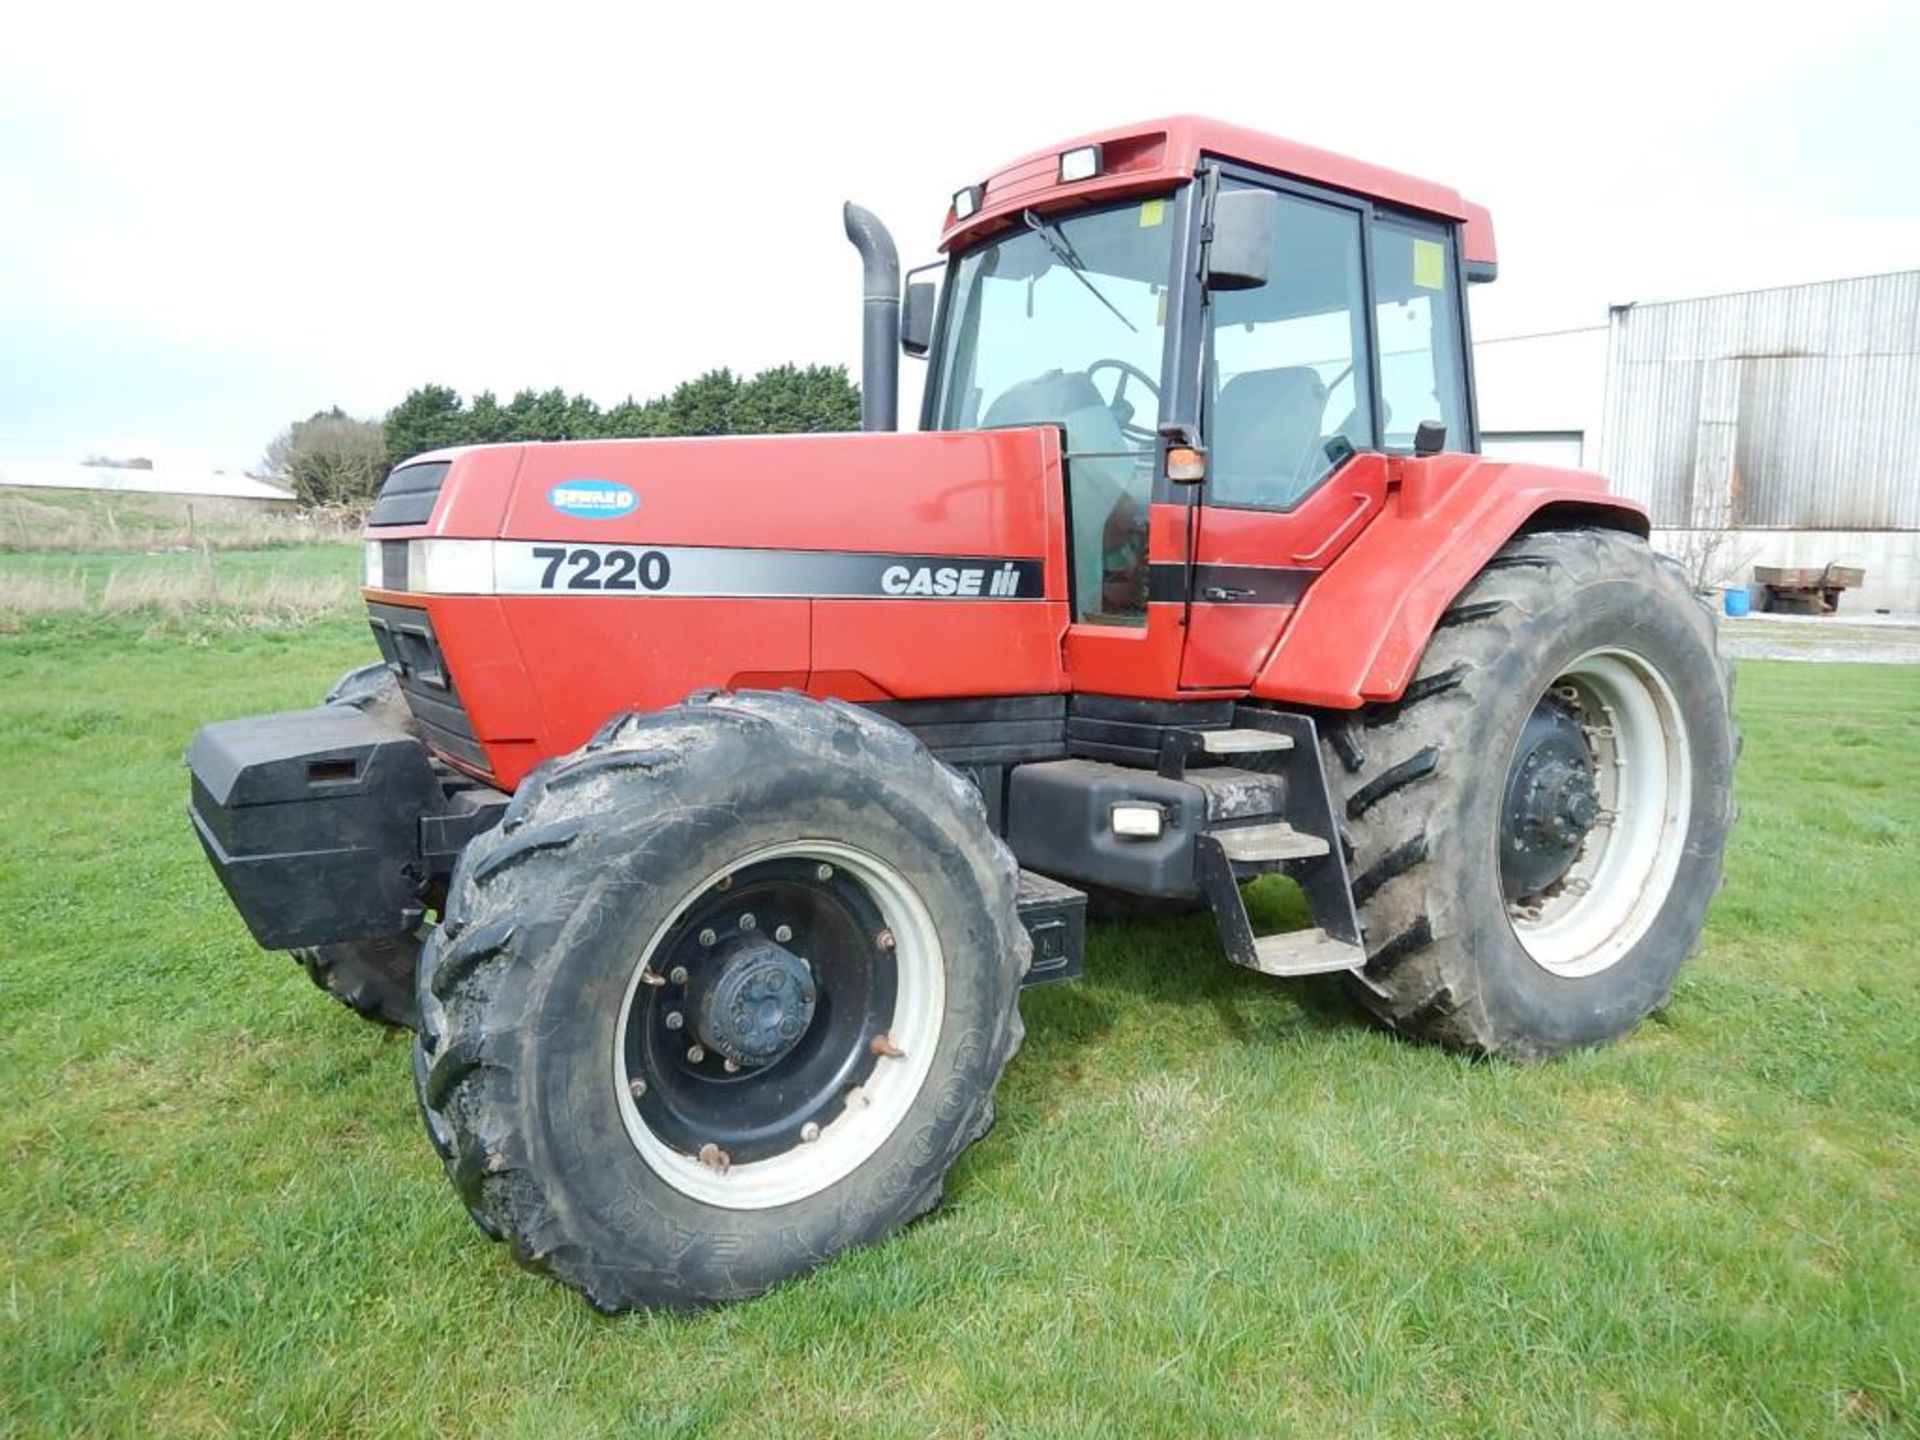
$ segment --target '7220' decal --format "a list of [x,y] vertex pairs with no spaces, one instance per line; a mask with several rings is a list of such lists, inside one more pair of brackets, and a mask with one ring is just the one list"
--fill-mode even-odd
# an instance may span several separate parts
[[659,550],[640,551],[610,547],[534,546],[531,553],[536,562],[545,562],[537,587],[543,590],[663,591],[671,582],[672,569],[669,557]]

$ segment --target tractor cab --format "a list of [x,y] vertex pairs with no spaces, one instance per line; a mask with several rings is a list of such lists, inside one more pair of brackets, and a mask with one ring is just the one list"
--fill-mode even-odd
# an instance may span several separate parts
[[1414,454],[1422,430],[1455,452],[1477,449],[1463,286],[1492,275],[1489,222],[1450,190],[1211,122],[1177,118],[1091,138],[1020,162],[955,195],[942,244],[950,253],[934,334],[907,349],[929,355],[921,428],[946,432],[1050,424],[1062,432],[1070,515],[1071,654],[1147,694],[1248,685],[1305,587],[1385,501],[1388,456]]

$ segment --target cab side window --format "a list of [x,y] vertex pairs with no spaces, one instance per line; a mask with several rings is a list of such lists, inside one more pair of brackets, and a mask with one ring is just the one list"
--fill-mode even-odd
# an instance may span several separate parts
[[1354,451],[1374,447],[1360,211],[1281,192],[1275,228],[1275,249],[1268,282],[1257,289],[1219,293],[1211,301],[1210,501],[1214,504],[1269,509],[1292,509]]
[[1419,424],[1432,419],[1447,426],[1446,448],[1461,450],[1473,443],[1466,426],[1465,381],[1452,236],[1445,228],[1379,214],[1372,232],[1374,279],[1385,449],[1411,451]]

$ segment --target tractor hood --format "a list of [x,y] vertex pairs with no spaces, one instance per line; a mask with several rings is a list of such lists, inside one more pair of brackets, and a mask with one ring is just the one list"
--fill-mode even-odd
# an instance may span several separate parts
[[668,439],[481,447],[424,454],[393,470],[366,530],[366,595],[376,635],[434,749],[468,772],[512,785],[537,758],[581,744],[610,713],[660,707],[705,687],[788,687],[857,700],[1056,692],[1063,688],[1059,640],[1067,620],[1064,490],[1059,432],[1038,428],[981,432]]
[[[369,587],[418,595],[484,595],[607,588],[528,576],[532,546],[632,547],[665,554],[636,584],[641,594],[841,596],[892,593],[881,577],[892,562],[980,559],[1017,565],[1021,599],[1050,593],[1046,565],[1059,561],[1060,449],[1054,430],[1030,430],[934,434],[848,434],[644,440],[477,447],[424,454],[393,470],[367,529]],[[753,553],[742,563],[719,565],[743,552]]]

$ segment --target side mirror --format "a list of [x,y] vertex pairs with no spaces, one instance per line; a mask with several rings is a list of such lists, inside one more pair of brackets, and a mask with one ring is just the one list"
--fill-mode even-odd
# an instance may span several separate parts
[[1222,190],[1215,198],[1207,263],[1207,283],[1209,290],[1222,291],[1254,289],[1265,285],[1270,277],[1279,199],[1273,192],[1255,189]]
[[915,357],[926,357],[931,347],[936,308],[937,288],[933,282],[912,282],[907,285],[900,320],[900,345],[905,354]]

